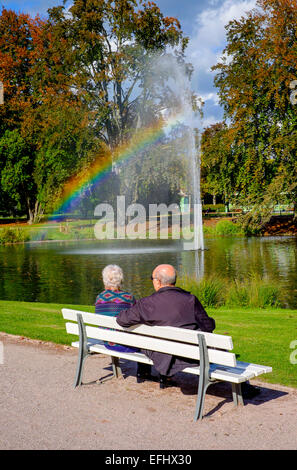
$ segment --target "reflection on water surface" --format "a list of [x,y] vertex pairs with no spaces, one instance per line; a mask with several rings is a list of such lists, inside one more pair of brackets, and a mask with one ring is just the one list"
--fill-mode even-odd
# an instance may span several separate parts
[[180,243],[176,241],[130,240],[126,241],[116,240],[109,242],[94,241],[33,243],[0,247],[0,299],[81,304],[93,304],[97,293],[102,290],[101,273],[104,266],[111,263],[118,264],[123,268],[125,276],[125,288],[131,291],[138,298],[152,293],[151,273],[155,266],[162,263],[174,264],[180,276],[186,274],[200,277],[215,274],[230,279],[245,277],[253,273],[278,281],[287,290],[290,307],[297,308],[297,275],[296,271],[297,241],[296,237],[264,237],[260,238],[228,237],[205,240],[205,248],[204,252],[183,251]]

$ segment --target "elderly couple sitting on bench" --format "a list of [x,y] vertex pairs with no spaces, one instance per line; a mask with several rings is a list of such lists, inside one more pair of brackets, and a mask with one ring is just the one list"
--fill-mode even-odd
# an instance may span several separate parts
[[[195,296],[184,290],[175,286],[177,274],[173,266],[166,264],[161,264],[153,270],[151,278],[155,292],[151,295],[136,301],[132,294],[121,289],[123,278],[123,271],[118,265],[107,265],[102,272],[104,287],[104,291],[97,296],[95,306],[95,313],[104,315],[115,316],[118,324],[123,327],[128,327],[138,324],[169,326],[211,332],[215,329],[215,320],[209,317],[199,300]],[[154,367],[159,374],[160,388],[172,385],[172,376],[190,366],[196,366],[198,362],[163,353],[141,349],[141,351],[152,360]],[[151,374],[151,365],[137,363],[137,381],[154,380]],[[242,393],[244,398],[252,398],[259,393],[260,389],[245,382],[242,386]],[[125,352],[136,352],[138,349],[112,343],[105,343],[105,348]]]

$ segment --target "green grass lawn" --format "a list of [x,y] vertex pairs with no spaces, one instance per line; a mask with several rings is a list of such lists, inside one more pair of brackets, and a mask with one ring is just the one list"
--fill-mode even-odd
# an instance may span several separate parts
[[[273,372],[259,377],[259,379],[267,382],[280,384],[288,386],[297,387],[297,364],[290,363],[290,356],[294,350],[289,348],[292,341],[297,341],[297,310],[273,309],[230,308],[222,307],[217,309],[211,308],[207,309],[209,315],[215,318],[217,327],[214,333],[231,335],[234,342],[234,350],[239,360],[272,366]],[[5,301],[0,301],[0,330],[7,333],[60,344],[70,344],[75,337],[68,335],[65,330],[65,323],[61,313],[61,308],[66,307],[85,311],[94,312],[94,306],[48,304],[44,303]]]
[[297,364],[290,363],[290,356],[296,347],[290,350],[290,345],[292,341],[297,340],[297,310],[282,309],[232,308],[222,307],[218,309],[208,309],[208,314],[215,318],[217,327],[214,333],[223,334],[227,334],[233,337],[234,351],[240,361],[249,362],[272,366],[273,372],[259,377],[259,380],[263,380],[271,383],[276,383],[288,386],[297,387]]

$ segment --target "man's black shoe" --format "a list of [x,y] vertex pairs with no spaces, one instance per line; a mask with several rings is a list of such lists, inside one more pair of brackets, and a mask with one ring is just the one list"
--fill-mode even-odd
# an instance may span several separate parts
[[164,389],[168,387],[177,386],[179,385],[170,377],[164,376],[165,375],[160,375],[160,380],[159,378],[160,385],[160,389]]
[[137,373],[136,375],[137,379],[137,383],[141,383],[145,381],[146,380],[154,380],[154,378],[151,374],[151,366],[147,364],[137,363]]
[[149,373],[143,374],[137,373],[136,375],[137,379],[137,383],[143,383],[143,382],[148,380],[151,381],[157,381],[157,378],[152,375]]

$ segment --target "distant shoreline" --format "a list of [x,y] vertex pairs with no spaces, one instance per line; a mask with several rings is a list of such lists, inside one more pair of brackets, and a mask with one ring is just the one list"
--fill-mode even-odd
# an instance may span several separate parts
[[[103,242],[110,241],[107,239],[98,240],[93,234],[93,224],[90,224],[91,218],[84,220],[70,220],[66,222],[56,223],[54,225],[50,222],[46,222],[30,225],[25,222],[17,222],[0,224],[0,245],[5,245],[29,243],[59,242],[74,241],[94,241]],[[252,234],[244,234],[231,217],[221,217],[203,218],[204,237],[207,238],[213,237],[238,236],[248,237],[252,236],[259,237],[270,237],[274,236],[293,237],[297,236],[297,223],[292,216],[281,215],[279,216],[273,216],[269,222],[258,233]],[[216,226],[223,222],[235,226],[238,230],[222,232],[216,230]],[[172,240],[170,237],[170,226],[168,232],[169,236],[168,240]],[[148,238],[141,238],[141,240],[151,240]],[[117,240],[116,236],[113,240]]]

